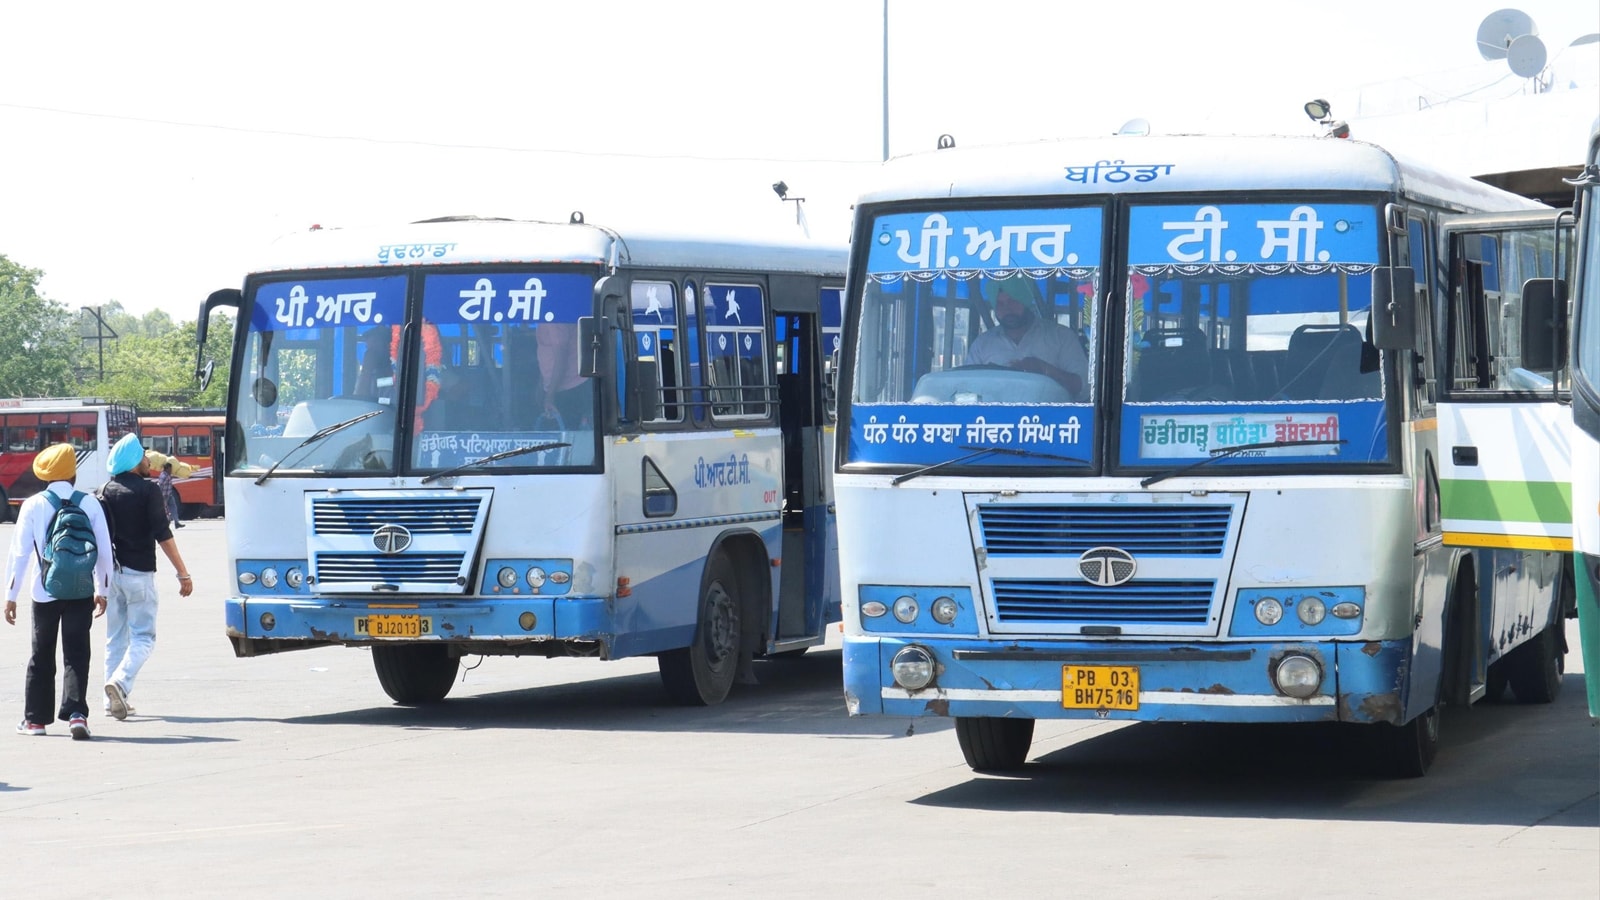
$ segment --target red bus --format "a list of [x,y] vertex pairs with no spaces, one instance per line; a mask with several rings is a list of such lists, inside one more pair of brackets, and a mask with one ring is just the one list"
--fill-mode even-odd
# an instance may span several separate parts
[[78,473],[76,487],[89,492],[107,480],[106,459],[112,444],[122,436],[134,430],[137,414],[132,406],[88,398],[39,398],[35,399],[0,399],[0,522],[11,522],[21,501],[43,489],[44,484],[33,474],[32,465],[38,452],[55,443],[70,442],[76,450]]
[[223,507],[223,497],[216,463],[221,447],[224,417],[218,410],[197,410],[193,411],[163,411],[140,415],[138,419],[138,432],[143,446],[188,464],[194,471],[176,481],[182,518],[189,519],[205,515],[220,515]]

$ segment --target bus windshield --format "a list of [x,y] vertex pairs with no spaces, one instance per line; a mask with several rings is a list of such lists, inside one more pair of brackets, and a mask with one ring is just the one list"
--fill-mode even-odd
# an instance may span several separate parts
[[[1120,462],[1128,466],[1176,463],[1228,454],[1221,464],[1384,461],[1388,455],[1380,355],[1365,332],[1381,232],[1375,206],[1309,203],[1135,206],[1130,211],[1122,383]],[[1286,445],[1230,453],[1230,448],[1269,443]]]
[[1092,446],[1100,297],[1101,210],[1100,206],[1023,209],[957,210],[879,216],[873,226],[875,241],[869,252],[852,394],[855,419],[848,454],[852,461],[950,465],[977,446],[1010,445],[1047,452],[983,457],[983,465],[1081,467],[1092,463],[1084,449]]
[[590,379],[578,376],[576,324],[589,310],[593,278],[588,274],[516,271],[432,274],[422,279],[421,326],[408,328],[407,301],[412,282],[408,275],[270,281],[256,285],[247,300],[242,378],[234,380],[236,449],[229,450],[230,472],[255,474],[271,469],[314,473],[386,475],[440,471],[524,446],[558,443],[571,445],[550,451],[516,455],[492,464],[497,469],[588,466],[594,464],[596,397]]

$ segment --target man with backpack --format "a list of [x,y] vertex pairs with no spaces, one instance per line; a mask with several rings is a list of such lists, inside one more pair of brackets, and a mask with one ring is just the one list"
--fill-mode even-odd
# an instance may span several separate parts
[[151,466],[136,434],[127,434],[112,447],[107,466],[112,477],[97,494],[109,520],[115,559],[107,614],[105,712],[120,721],[133,711],[127,702],[139,671],[149,657],[155,643],[158,591],[155,584],[156,552],[158,545],[178,574],[180,596],[189,597],[194,586],[171,532],[160,491],[148,478]]
[[16,732],[28,736],[44,736],[53,712],[56,644],[59,632],[64,665],[61,703],[54,716],[69,723],[73,740],[89,740],[87,694],[92,620],[105,612],[112,568],[112,546],[104,513],[94,496],[75,490],[76,456],[70,443],[53,444],[35,457],[32,471],[47,487],[22,503],[11,542],[4,614],[8,624],[16,625],[17,598],[26,586],[32,601],[32,647],[25,680],[25,712]]

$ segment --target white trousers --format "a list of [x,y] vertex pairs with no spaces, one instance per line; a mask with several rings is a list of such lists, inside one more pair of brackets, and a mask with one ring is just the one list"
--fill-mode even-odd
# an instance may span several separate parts
[[135,678],[151,653],[155,642],[158,605],[158,593],[155,583],[155,573],[146,573],[128,569],[122,569],[114,573],[105,617],[107,624],[106,655],[106,683],[116,683],[125,695],[131,696]]

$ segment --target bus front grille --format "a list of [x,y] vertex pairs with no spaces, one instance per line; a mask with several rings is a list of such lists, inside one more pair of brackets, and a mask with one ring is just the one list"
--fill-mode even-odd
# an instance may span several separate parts
[[977,511],[983,545],[990,556],[1078,555],[1092,548],[1107,546],[1121,548],[1137,557],[1154,556],[1220,557],[1225,549],[1233,508],[1229,506],[1173,504],[1097,505],[1027,504],[979,504]]
[[455,584],[461,573],[464,553],[417,553],[393,555],[358,553],[323,553],[316,556],[317,580],[320,585],[356,582],[430,584]]
[[442,534],[471,535],[483,501],[478,496],[440,498],[318,498],[311,503],[314,533],[321,535],[353,534],[370,535],[380,526],[392,524],[405,526],[412,534]]
[[1216,583],[1210,580],[1160,580],[1136,581],[1116,587],[1100,587],[1078,580],[1036,579],[996,579],[991,583],[999,623],[1015,625],[1103,625],[1126,626],[1205,625],[1208,621]]

